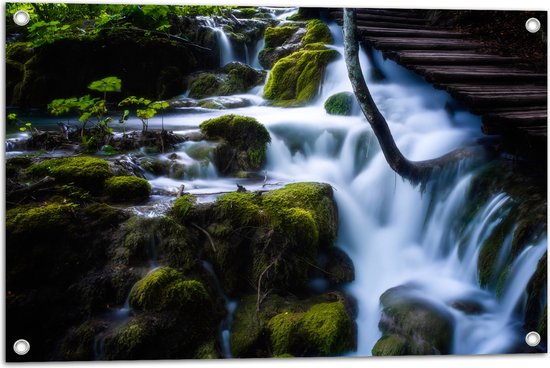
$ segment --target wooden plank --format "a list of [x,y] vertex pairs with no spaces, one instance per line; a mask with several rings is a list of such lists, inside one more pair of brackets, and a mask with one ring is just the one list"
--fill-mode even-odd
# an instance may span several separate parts
[[445,65],[504,65],[521,62],[521,59],[516,57],[506,57],[495,55],[485,54],[469,51],[459,50],[455,51],[449,50],[440,50],[438,53],[431,50],[419,50],[417,51],[401,51],[389,52],[391,58],[403,64]]
[[[514,112],[518,110],[518,107],[502,106],[498,107],[494,106],[488,106],[484,107],[471,107],[470,110],[471,112],[479,115],[492,114],[496,114],[506,112]],[[534,111],[538,111],[543,113],[547,113],[547,108],[545,104],[544,105],[528,106],[521,107],[521,111],[528,112]]]
[[455,90],[461,92],[481,92],[488,91],[486,92],[497,91],[524,91],[543,92],[547,91],[547,87],[533,84],[514,84],[510,85],[478,84],[451,83],[450,83],[446,84],[443,84],[446,89],[451,90]]
[[418,38],[405,38],[383,37],[365,37],[364,39],[368,44],[372,44],[377,48],[383,50],[445,50],[473,50],[481,48],[483,46],[478,42],[469,40],[453,39]]
[[364,14],[358,13],[357,16],[357,21],[373,21],[395,23],[405,24],[422,25],[428,24],[429,20],[425,19],[421,19],[408,16],[407,17],[401,16],[377,15],[368,14]]
[[474,83],[490,82],[494,84],[508,84],[512,82],[526,82],[538,85],[546,85],[546,74],[533,72],[528,70],[524,70],[511,68],[505,68],[478,66],[472,67],[448,66],[435,66],[417,65],[410,68],[423,76],[431,83],[437,83],[441,82],[445,83],[454,82],[476,82]]
[[[425,12],[419,12],[415,10],[401,9],[357,9],[357,14],[385,15],[386,16],[403,17],[410,18],[425,19]],[[343,12],[339,12],[340,16]]]
[[470,106],[474,107],[479,106],[487,106],[491,107],[504,106],[537,106],[543,103],[547,100],[547,94],[530,94],[526,95],[522,94],[518,95],[501,95],[489,94],[487,95],[462,95],[459,99],[465,102]]
[[395,28],[381,27],[359,26],[358,28],[361,35],[368,36],[394,37],[413,38],[423,37],[426,38],[464,38],[468,37],[462,33],[454,31],[434,29],[413,29]]

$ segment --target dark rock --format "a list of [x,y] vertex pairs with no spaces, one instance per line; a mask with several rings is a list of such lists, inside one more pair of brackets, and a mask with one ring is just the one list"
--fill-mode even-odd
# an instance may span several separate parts
[[380,298],[383,310],[379,326],[383,334],[373,352],[379,354],[397,352],[403,355],[420,355],[449,354],[452,345],[454,326],[454,318],[450,313],[440,306],[435,305],[422,297],[422,292],[411,286],[404,285],[388,289]]

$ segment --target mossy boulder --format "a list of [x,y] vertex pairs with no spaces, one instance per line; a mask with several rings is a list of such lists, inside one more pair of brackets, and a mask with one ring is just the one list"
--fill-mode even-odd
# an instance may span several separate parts
[[210,139],[221,139],[225,141],[216,148],[214,161],[219,171],[223,174],[227,175],[241,171],[250,171],[259,170],[264,164],[266,157],[267,145],[271,140],[269,133],[265,127],[254,118],[230,114],[205,121],[200,126],[201,131]]
[[95,194],[99,193],[103,188],[105,180],[113,176],[108,162],[102,159],[85,156],[68,157],[50,159],[31,165],[27,170],[27,174],[33,177],[53,176],[59,183],[72,183],[88,190]]
[[[223,288],[228,295],[233,296],[248,292],[251,286],[250,280],[254,280],[254,285],[260,284],[262,289],[269,289],[273,288],[297,292],[307,290],[309,281],[312,276],[320,254],[333,246],[338,226],[337,208],[334,202],[332,189],[328,184],[312,183],[295,183],[262,195],[256,192],[235,192],[222,195],[212,204],[196,205],[189,209],[187,221],[199,224],[211,237],[204,239],[204,249],[220,278]],[[343,277],[333,281],[335,285],[353,277],[348,270],[341,269]],[[335,273],[340,266],[332,265],[328,267]]]
[[207,97],[212,96],[218,95],[218,91],[224,82],[222,78],[213,73],[202,73],[196,77],[193,81],[190,86],[189,93],[189,97],[199,99]]
[[173,218],[168,216],[162,216],[154,218],[131,217],[119,231],[121,242],[120,246],[116,249],[118,261],[129,266],[147,266],[152,261],[177,268],[184,272],[192,272],[199,267],[198,249],[189,230]]
[[348,116],[352,114],[355,97],[352,92],[341,92],[331,96],[325,101],[324,106],[325,109],[328,114],[336,115]]
[[270,27],[266,28],[264,35],[265,47],[268,48],[274,48],[280,46],[282,46],[285,42],[289,40],[291,36],[295,34],[299,27],[292,25],[286,25],[288,26]]
[[372,350],[372,356],[397,356],[406,355],[407,351],[407,343],[405,339],[399,335],[385,335],[377,341]]
[[317,95],[324,76],[325,69],[329,62],[338,57],[338,52],[334,50],[328,49],[321,45],[316,44],[312,47],[295,52],[292,54],[277,61],[270,74],[264,89],[264,98],[268,99],[274,106],[301,106],[313,100]]
[[113,202],[126,202],[137,203],[142,202],[148,199],[151,193],[151,186],[147,180],[133,176],[117,176],[109,178],[105,182],[105,192]]
[[209,297],[205,288],[201,282],[194,280],[186,280],[181,272],[169,267],[161,267],[150,272],[131,289],[129,300],[130,304],[135,310],[142,311],[156,312],[168,309],[174,309],[190,313],[201,312],[210,307]]
[[353,323],[343,303],[338,301],[334,302],[315,304],[305,312],[290,312],[286,311],[277,315],[270,320],[268,324],[274,355],[289,354],[296,356],[333,356],[340,355],[354,348]]
[[453,340],[454,322],[453,316],[443,308],[436,305],[422,297],[422,291],[418,290],[411,286],[398,286],[388,290],[379,298],[383,309],[379,327],[383,334],[375,349],[377,353],[390,353],[397,352],[401,355],[427,355],[450,354]]
[[61,231],[69,225],[74,217],[74,206],[70,204],[53,203],[42,206],[23,206],[14,208],[7,211],[6,216],[6,231],[11,234],[15,235],[28,233],[29,235],[35,233],[39,234],[50,233],[54,234],[59,231]]
[[190,194],[185,194],[176,199],[172,207],[171,214],[176,218],[181,221],[185,221],[190,211],[197,201],[196,197]]
[[246,92],[252,88],[263,83],[265,79],[265,72],[257,70],[244,63],[238,62],[232,62],[227,64],[222,68],[215,72],[208,72],[200,73],[191,78],[189,90],[189,97],[199,99],[214,96],[226,96]]
[[307,31],[302,41],[304,44],[308,44],[319,43],[328,44],[332,43],[332,36],[330,30],[327,25],[318,19],[312,19],[307,24]]
[[338,217],[336,208],[333,197],[333,191],[331,186],[326,184],[310,182],[288,184],[283,188],[265,193],[262,203],[266,211],[274,220],[275,224],[283,220],[288,216],[285,210],[296,208],[300,208],[309,211],[317,229],[319,242],[320,247],[328,247],[332,245],[336,237],[338,226]]

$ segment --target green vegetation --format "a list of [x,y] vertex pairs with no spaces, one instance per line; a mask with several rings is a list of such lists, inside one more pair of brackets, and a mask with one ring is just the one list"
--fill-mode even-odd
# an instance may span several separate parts
[[142,202],[149,198],[151,191],[151,187],[147,180],[132,176],[115,176],[106,180],[105,185],[105,192],[113,202]]
[[85,156],[69,157],[50,159],[32,165],[26,170],[30,176],[37,177],[51,176],[61,183],[72,183],[83,188],[88,190],[93,193],[97,193],[102,190],[105,180],[113,176],[107,161],[97,158]]
[[376,346],[377,355],[392,352],[399,352],[403,354],[417,355],[436,354],[448,354],[452,346],[454,327],[454,318],[450,313],[417,296],[413,290],[406,286],[399,286],[388,290],[379,298],[383,309],[383,315],[379,327],[383,334]]
[[327,113],[333,115],[338,115],[347,116],[351,115],[355,98],[352,92],[342,92],[333,95],[328,98],[325,102],[324,107]]
[[403,338],[398,335],[388,335],[383,337],[377,341],[372,350],[372,356],[396,356],[405,355],[407,350],[406,343]]
[[264,97],[269,100],[276,106],[300,106],[309,102],[317,95],[327,64],[338,56],[338,51],[327,49],[323,46],[315,46],[310,49],[303,49],[292,54],[277,61],[272,70],[267,81],[264,91]]
[[134,286],[130,294],[130,305],[137,310],[144,311],[158,311],[170,309],[192,314],[196,313],[203,314],[209,303],[209,295],[201,282],[194,280],[185,280],[182,274],[173,268],[167,267],[162,267],[152,271]]
[[193,81],[190,87],[189,97],[199,99],[215,95],[218,95],[218,91],[223,84],[223,80],[212,73],[202,73]]
[[17,234],[26,233],[26,234],[51,232],[54,233],[59,230],[63,230],[70,223],[71,219],[74,215],[73,213],[75,205],[71,204],[63,204],[54,203],[43,206],[36,207],[28,206],[21,206],[8,210],[6,214],[6,229],[8,233]]
[[[210,139],[224,139],[228,146],[222,147],[218,147],[217,152],[218,158],[227,160],[232,157],[224,157],[226,150],[232,150],[245,152],[247,162],[242,164],[239,171],[256,170],[260,169],[265,161],[267,149],[267,145],[271,140],[269,133],[265,127],[254,118],[230,114],[205,121],[199,126],[202,132]],[[223,168],[227,168],[218,159],[218,167],[220,171],[224,172]]]
[[192,208],[196,203],[196,197],[190,194],[185,194],[180,197],[176,199],[172,208],[171,214],[180,221],[184,221],[187,217],[189,213]]
[[288,25],[289,26],[271,27],[266,28],[264,35],[265,43],[265,48],[274,48],[282,45],[298,30],[298,26]]
[[307,26],[307,30],[306,34],[302,40],[303,44],[308,44],[319,43],[328,44],[332,43],[332,36],[329,29],[327,25],[322,22],[322,21],[317,19],[313,19],[308,22]]
[[275,316],[268,322],[268,329],[270,332],[270,339],[273,350],[273,354],[276,356],[280,356],[288,353],[292,349],[292,345],[295,344],[298,338],[296,330],[297,325],[303,317],[304,313],[293,313],[286,311]]

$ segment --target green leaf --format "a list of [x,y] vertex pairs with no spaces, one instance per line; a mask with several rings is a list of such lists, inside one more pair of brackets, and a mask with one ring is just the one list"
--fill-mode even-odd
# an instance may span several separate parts
[[27,130],[27,128],[25,127],[20,127],[19,130],[23,132]]
[[111,76],[92,82],[88,85],[88,89],[101,92],[120,92],[121,88],[121,80],[115,76]]

